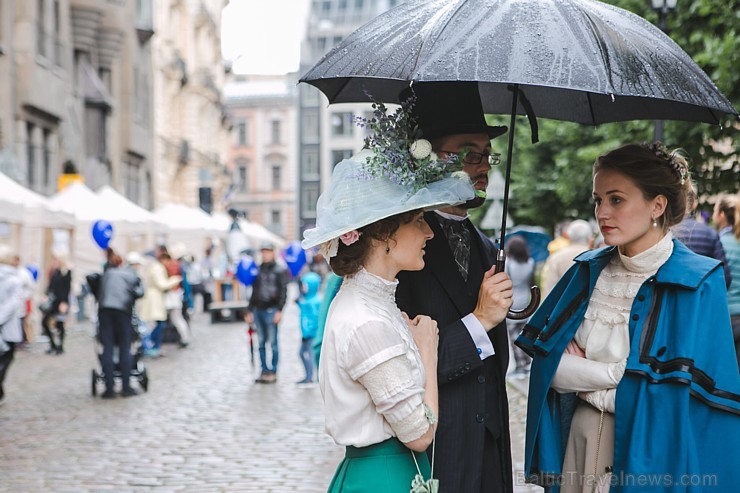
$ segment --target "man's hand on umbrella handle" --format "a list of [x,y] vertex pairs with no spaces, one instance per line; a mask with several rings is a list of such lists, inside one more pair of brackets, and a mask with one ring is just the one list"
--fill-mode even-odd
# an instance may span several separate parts
[[513,302],[513,285],[508,275],[504,273],[495,273],[493,268],[484,274],[484,277],[479,290],[477,305],[473,312],[486,330],[490,330],[506,318],[509,309]]

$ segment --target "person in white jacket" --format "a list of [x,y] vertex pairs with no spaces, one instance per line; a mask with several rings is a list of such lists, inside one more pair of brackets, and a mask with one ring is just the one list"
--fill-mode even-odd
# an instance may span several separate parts
[[15,344],[22,342],[23,336],[18,311],[22,303],[22,286],[16,269],[12,264],[14,256],[7,245],[0,245],[0,404],[4,398],[4,390],[3,383],[9,367],[13,360]]

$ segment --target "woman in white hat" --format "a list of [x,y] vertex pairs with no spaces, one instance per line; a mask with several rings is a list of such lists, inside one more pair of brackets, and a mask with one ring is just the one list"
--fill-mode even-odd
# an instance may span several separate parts
[[386,117],[384,106],[378,105],[375,121],[363,121],[373,130],[383,129],[383,134],[368,137],[365,150],[335,166],[328,191],[320,197],[317,206],[317,226],[304,233],[303,248],[320,245],[334,272],[344,277],[342,287],[332,303],[326,322],[319,372],[319,382],[325,405],[326,431],[338,444],[346,446],[346,454],[329,487],[330,492],[402,492],[427,491],[430,474],[430,464],[424,451],[433,443],[438,411],[436,370],[438,334],[436,321],[421,315],[410,321],[395,304],[396,274],[402,270],[421,270],[424,265],[424,245],[433,235],[422,214],[424,210],[465,202],[475,195],[467,175],[450,176],[460,158],[449,161],[438,160],[425,140],[413,140],[405,132],[414,125],[402,110]]

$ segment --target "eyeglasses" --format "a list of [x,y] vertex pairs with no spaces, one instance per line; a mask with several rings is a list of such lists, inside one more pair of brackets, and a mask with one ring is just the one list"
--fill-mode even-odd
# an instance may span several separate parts
[[[501,153],[486,153],[468,152],[463,160],[463,164],[474,165],[479,165],[485,158],[490,166],[495,166],[500,164],[501,160]],[[455,152],[442,150],[442,152],[449,154],[458,154]]]

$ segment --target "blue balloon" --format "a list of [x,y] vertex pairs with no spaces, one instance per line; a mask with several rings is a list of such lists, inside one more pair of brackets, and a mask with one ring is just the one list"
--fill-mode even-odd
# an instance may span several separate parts
[[39,270],[38,267],[32,264],[28,264],[27,266],[26,264],[26,269],[30,272],[32,276],[34,281],[37,281],[38,279]]
[[283,256],[288,267],[293,277],[298,275],[305,264],[307,260],[305,251],[302,248],[300,242],[294,241],[287,246],[283,252]]
[[92,230],[92,234],[93,238],[99,247],[103,249],[107,248],[113,236],[113,229],[112,225],[108,222],[104,220],[97,220],[93,225]]
[[246,286],[250,286],[257,277],[259,273],[259,269],[253,258],[250,256],[245,256],[238,263],[236,271],[236,278]]

